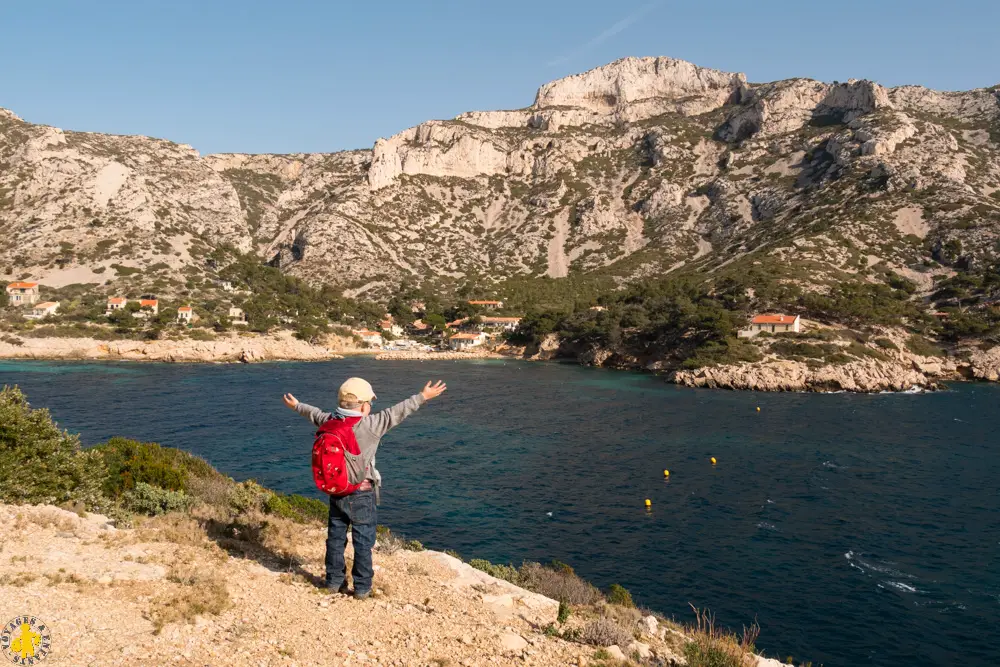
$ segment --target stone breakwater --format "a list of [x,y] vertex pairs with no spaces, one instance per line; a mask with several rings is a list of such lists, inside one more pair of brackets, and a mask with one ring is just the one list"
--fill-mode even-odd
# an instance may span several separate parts
[[209,341],[179,340],[136,341],[130,340],[103,341],[90,338],[25,338],[18,344],[0,340],[0,358],[13,359],[61,360],[99,360],[177,362],[235,362],[250,363],[268,361],[320,361],[344,358],[338,353],[350,351],[310,343],[285,335],[248,337],[236,335]]
[[388,351],[379,353],[375,356],[375,360],[459,360],[482,359],[498,359],[505,358],[504,356],[493,352],[484,351],[470,352],[432,352],[410,351]]

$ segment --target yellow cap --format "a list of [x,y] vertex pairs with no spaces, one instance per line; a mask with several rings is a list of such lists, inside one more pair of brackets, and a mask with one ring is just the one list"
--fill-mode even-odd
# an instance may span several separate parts
[[340,386],[338,394],[339,400],[343,401],[348,394],[352,395],[360,402],[367,402],[373,400],[376,396],[370,383],[361,378],[353,377],[347,380]]

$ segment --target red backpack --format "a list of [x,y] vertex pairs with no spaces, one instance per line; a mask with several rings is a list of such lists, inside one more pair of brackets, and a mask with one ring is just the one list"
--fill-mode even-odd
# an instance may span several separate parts
[[312,466],[315,483],[319,491],[336,496],[344,496],[355,492],[362,484],[364,477],[356,483],[351,484],[347,459],[348,455],[360,457],[361,453],[352,428],[362,417],[349,417],[343,419],[331,418],[320,427],[316,435],[312,453]]

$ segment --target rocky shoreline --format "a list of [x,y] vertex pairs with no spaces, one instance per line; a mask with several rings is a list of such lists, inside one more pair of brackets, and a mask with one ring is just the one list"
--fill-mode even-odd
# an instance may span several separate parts
[[431,360],[465,360],[488,359],[503,359],[510,357],[501,354],[487,351],[465,352],[453,351],[455,352],[431,352],[409,351],[388,351],[376,354],[374,358],[377,360],[416,360],[420,361]]
[[[681,386],[733,390],[810,392],[845,391],[863,393],[900,392],[942,389],[945,382],[972,380],[1000,382],[1000,346],[989,350],[965,349],[961,359],[900,354],[887,360],[865,359],[843,364],[812,365],[799,361],[772,359],[752,363],[677,370],[665,368],[657,361],[642,363],[637,359],[623,362],[599,350],[591,350],[567,359],[585,365],[644,372],[663,373],[666,380]],[[376,360],[400,361],[511,359],[530,361],[550,361],[558,359],[557,346],[549,342],[532,353],[520,348],[504,348],[498,351],[450,352],[389,351],[379,352],[355,347],[345,339],[331,337],[319,345],[296,339],[289,332],[268,336],[252,336],[233,334],[210,341],[182,340],[137,341],[131,340],[104,341],[88,338],[26,338],[19,344],[0,340],[0,359],[145,361],[172,363],[253,363],[271,361],[329,361],[355,355],[373,355]]]
[[189,363],[251,363],[267,361],[322,361],[343,358],[343,354],[357,353],[362,351],[342,345],[340,339],[326,341],[327,345],[317,345],[294,338],[290,333],[268,336],[252,336],[233,334],[208,341],[186,339],[145,341],[125,340],[104,341],[91,338],[25,338],[17,343],[0,339],[0,359],[63,360],[99,360]]

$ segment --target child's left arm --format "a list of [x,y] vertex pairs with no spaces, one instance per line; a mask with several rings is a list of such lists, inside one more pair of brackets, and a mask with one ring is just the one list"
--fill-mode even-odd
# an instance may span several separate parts
[[286,393],[283,397],[283,403],[289,408],[313,422],[315,426],[319,427],[327,421],[332,418],[332,413],[325,412],[318,408],[298,401],[292,394]]

